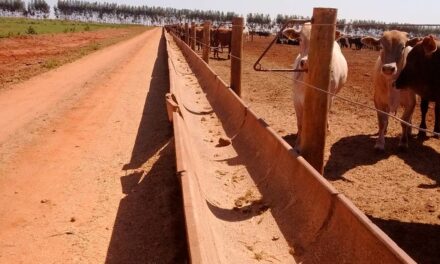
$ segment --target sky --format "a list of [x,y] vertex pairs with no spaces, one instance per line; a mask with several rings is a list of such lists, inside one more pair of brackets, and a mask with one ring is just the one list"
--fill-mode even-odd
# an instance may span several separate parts
[[[194,9],[209,10],[232,11],[245,16],[249,13],[257,13],[270,14],[273,19],[278,14],[311,16],[314,7],[326,7],[338,9],[338,19],[349,19],[374,20],[389,23],[393,22],[417,24],[440,24],[440,1],[436,0],[398,0],[335,0],[331,1],[305,0],[300,1],[290,0],[219,0],[215,1],[203,0],[106,0],[87,0],[93,2],[112,2],[120,4],[171,7],[181,9]],[[57,0],[45,0],[52,6],[56,4]]]

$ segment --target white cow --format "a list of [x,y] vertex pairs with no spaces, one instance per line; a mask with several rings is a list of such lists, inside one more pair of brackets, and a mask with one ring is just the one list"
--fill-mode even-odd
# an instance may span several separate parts
[[[347,80],[348,68],[346,60],[342,53],[339,45],[334,41],[331,65],[330,83],[328,91],[334,93],[338,93]],[[309,23],[305,23],[300,31],[290,28],[284,30],[283,35],[290,39],[299,39],[300,43],[300,53],[296,58],[293,65],[294,69],[308,69],[308,57],[310,42],[311,31],[312,25]],[[301,82],[305,81],[307,73],[303,72],[294,72],[293,75],[294,82],[293,83],[293,98],[297,121],[298,132],[295,144],[295,149],[299,151],[300,149],[300,145],[302,126],[302,121],[304,109],[305,91],[308,88]],[[333,100],[333,96],[329,96],[329,110]],[[338,31],[336,35],[340,35]]]
[[249,28],[246,26],[245,25],[243,32],[243,36],[245,40],[246,41],[250,41],[249,32],[250,34]]
[[[411,90],[397,90],[394,84],[406,63],[406,59],[407,55],[412,48],[410,44],[414,44],[412,40],[409,40],[407,33],[395,30],[384,32],[382,37],[379,39],[371,37],[363,37],[362,42],[367,45],[381,45],[382,49],[374,67],[373,79],[374,89],[374,103],[376,108],[387,113],[396,113],[399,105],[403,107],[404,111],[401,119],[410,123],[416,102],[415,93]],[[385,136],[388,124],[388,115],[377,112],[379,127],[378,138],[375,144],[375,149],[381,151],[385,150]],[[404,148],[408,148],[408,138],[411,133],[411,128],[402,123],[402,133],[400,138],[399,147]]]

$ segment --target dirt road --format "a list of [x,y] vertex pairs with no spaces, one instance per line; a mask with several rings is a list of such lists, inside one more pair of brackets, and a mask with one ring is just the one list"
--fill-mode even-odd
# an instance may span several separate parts
[[168,88],[167,66],[165,44],[161,36],[161,29],[153,29],[129,40],[96,52],[77,61],[3,90],[0,94],[0,263],[181,263],[186,257],[185,234],[178,179],[174,174],[174,150],[171,127],[167,120],[163,96]]

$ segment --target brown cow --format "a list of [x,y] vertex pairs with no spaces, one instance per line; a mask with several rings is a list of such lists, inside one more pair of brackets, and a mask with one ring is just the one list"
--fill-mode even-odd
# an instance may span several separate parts
[[337,40],[337,42],[340,46],[342,48],[348,48],[349,46],[348,37],[342,36]]
[[[374,68],[373,82],[374,86],[374,103],[376,108],[384,112],[389,113],[397,112],[399,105],[405,109],[401,119],[407,122],[411,122],[412,116],[416,102],[415,92],[408,90],[397,90],[394,85],[395,80],[398,78],[402,70],[405,65],[407,56],[411,48],[408,44],[409,39],[407,33],[395,30],[384,32],[382,38],[378,39],[371,37],[366,37],[362,39],[363,44],[374,46],[380,44],[382,48]],[[375,149],[382,151],[385,149],[385,136],[388,124],[388,115],[377,111],[379,127],[378,138],[375,145]],[[402,123],[402,133],[400,138],[399,147],[404,148],[408,148],[408,138],[411,132],[411,128]]]
[[364,43],[362,43],[362,38],[360,37],[348,37],[348,40],[350,48],[352,48],[353,43],[354,45],[356,50],[358,50],[362,49]]
[[[396,81],[396,89],[410,88],[410,90],[415,91],[422,99],[421,110],[422,108],[422,120],[421,127],[426,128],[425,118],[429,101],[436,101],[435,112],[435,121],[434,132],[440,132],[440,80],[440,41],[435,40],[433,36],[428,36],[418,43],[414,47],[408,55],[407,63],[400,76]],[[420,131],[419,136],[423,138],[426,137],[426,133]]]
[[231,46],[232,30],[227,28],[216,28],[218,29],[214,29],[211,33],[211,44],[214,48],[214,58],[219,58],[218,52],[219,53],[218,47],[220,47],[223,51],[223,48],[227,46],[228,48],[228,59],[230,59]]

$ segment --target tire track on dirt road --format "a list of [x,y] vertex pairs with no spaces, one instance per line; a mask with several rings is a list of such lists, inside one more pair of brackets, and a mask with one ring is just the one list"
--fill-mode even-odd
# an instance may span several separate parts
[[158,28],[87,56],[77,61],[31,79],[0,93],[0,263],[143,263],[153,261],[164,263],[182,263],[186,256],[185,235],[178,180],[174,173],[174,147],[172,141],[172,130],[167,120],[164,99],[168,84],[165,43]]

